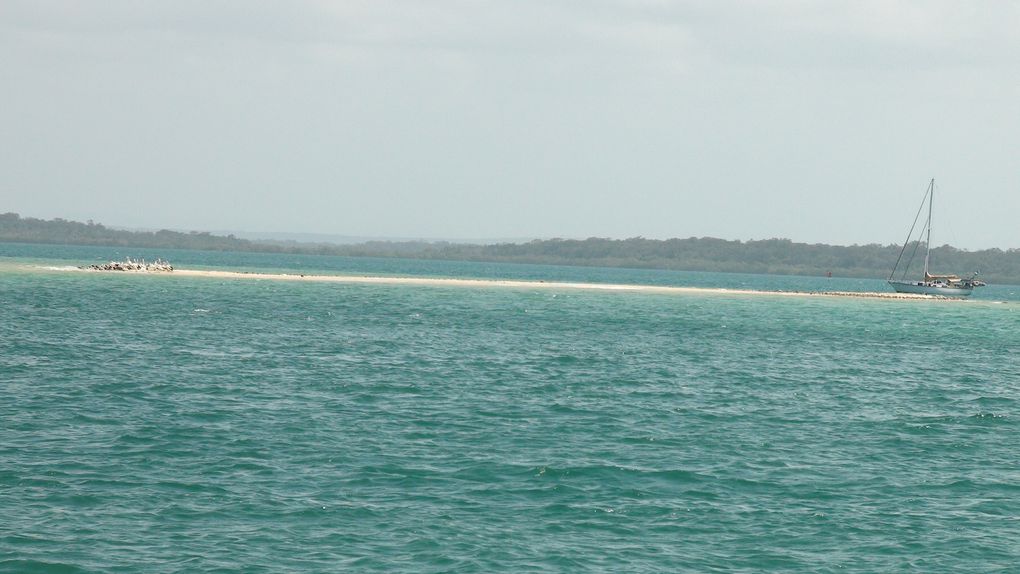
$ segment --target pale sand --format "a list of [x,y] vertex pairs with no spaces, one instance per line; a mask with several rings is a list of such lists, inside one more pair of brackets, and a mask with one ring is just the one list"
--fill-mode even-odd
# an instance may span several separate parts
[[805,297],[849,297],[889,299],[952,300],[954,299],[915,294],[905,294],[889,292],[846,292],[834,291],[818,292],[782,291],[641,285],[508,280],[370,276],[258,273],[206,270],[177,269],[168,273],[152,272],[172,276],[201,277],[209,278],[275,280],[390,285],[411,285],[449,287],[470,287],[477,288],[496,287],[526,289],[567,289],[600,291],[678,294],[758,295]]

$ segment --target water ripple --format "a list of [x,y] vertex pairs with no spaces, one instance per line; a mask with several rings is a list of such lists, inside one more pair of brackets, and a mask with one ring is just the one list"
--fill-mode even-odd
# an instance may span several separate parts
[[[1005,306],[924,306],[911,303],[577,293],[556,297],[546,292],[242,282],[46,273],[0,276],[0,517],[0,572],[590,571],[679,572],[843,571],[1007,571],[1017,562],[1020,533],[1017,458],[1020,326]],[[917,338],[916,333],[958,332],[953,339]]]

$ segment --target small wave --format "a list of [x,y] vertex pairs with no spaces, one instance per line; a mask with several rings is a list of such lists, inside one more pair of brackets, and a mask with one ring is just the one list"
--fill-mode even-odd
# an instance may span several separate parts
[[82,271],[79,267],[71,265],[59,266],[54,266],[34,266],[34,268],[39,269],[58,271]]
[[184,348],[173,351],[177,353],[186,354],[200,357],[215,358],[223,358],[230,357],[230,354],[221,350],[204,348]]
[[68,574],[85,573],[88,571],[73,564],[54,562],[46,562],[29,559],[13,559],[9,560],[0,561],[0,571],[23,572],[42,572],[56,574]]
[[30,367],[37,366],[44,362],[46,358],[32,355],[14,355],[0,358],[0,364],[10,367]]
[[1008,418],[1006,414],[986,412],[970,415],[970,419],[979,419],[977,420],[985,419],[992,420],[999,419],[1003,419]]

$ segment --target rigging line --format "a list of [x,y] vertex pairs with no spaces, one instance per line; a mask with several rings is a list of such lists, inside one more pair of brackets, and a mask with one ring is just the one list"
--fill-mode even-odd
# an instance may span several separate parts
[[[925,194],[906,239],[894,265],[892,272],[890,273],[889,280],[893,279],[896,270],[906,248],[909,243],[918,220],[932,187],[933,183],[930,183],[927,188]],[[915,247],[915,254],[916,252],[916,245]],[[906,272],[904,271],[904,277]]]
[[[960,244],[958,238],[955,233],[955,230],[952,226],[953,217],[941,219],[940,222],[945,221],[945,223],[939,223],[943,225],[941,229],[945,231],[940,231],[940,236],[947,238],[950,245],[958,247]],[[944,206],[947,202],[946,198],[954,199],[951,197],[940,191],[940,205]],[[947,209],[943,207],[940,213],[953,213],[952,209]]]
[[930,184],[929,207],[928,216],[926,224],[926,229],[927,233],[926,240],[926,252],[924,264],[924,272],[923,279],[927,282],[930,268],[931,250],[931,232],[932,216],[934,193],[934,179],[933,177]]
[[901,279],[906,279],[907,272],[908,272],[911,264],[916,255],[918,250],[921,243],[920,235],[924,235],[925,231],[928,227],[927,223],[920,231],[919,236],[914,245],[914,248],[907,262],[901,275]]

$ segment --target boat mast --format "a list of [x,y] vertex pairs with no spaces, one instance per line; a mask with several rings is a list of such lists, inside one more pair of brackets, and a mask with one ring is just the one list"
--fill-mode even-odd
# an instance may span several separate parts
[[923,280],[927,282],[929,274],[929,265],[931,246],[931,227],[932,209],[934,185],[934,178],[932,178],[930,182],[929,191],[929,210],[927,226],[926,253],[924,263],[924,275]]

